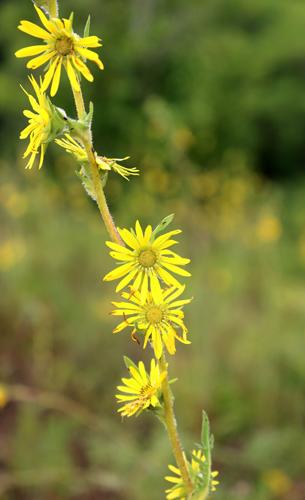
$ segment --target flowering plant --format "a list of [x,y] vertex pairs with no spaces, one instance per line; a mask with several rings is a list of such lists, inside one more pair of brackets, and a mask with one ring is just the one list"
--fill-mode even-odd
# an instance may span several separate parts
[[[178,242],[173,238],[182,232],[178,229],[164,232],[173,219],[173,215],[166,216],[154,229],[150,224],[145,229],[138,220],[133,229],[119,228],[115,225],[109,210],[104,192],[108,173],[112,171],[127,179],[140,174],[138,168],[122,166],[119,162],[129,158],[107,158],[97,153],[94,148],[91,127],[93,115],[93,104],[87,111],[82,94],[81,76],[91,83],[94,78],[86,62],[94,62],[101,71],[104,67],[96,50],[101,47],[101,40],[96,36],[90,35],[90,15],[82,37],[73,31],[73,15],[60,19],[56,0],[35,0],[34,6],[41,25],[22,19],[18,28],[28,35],[41,39],[42,43],[25,47],[16,52],[17,58],[30,57],[26,67],[32,70],[45,68],[37,80],[32,74],[29,77],[35,96],[24,89],[33,110],[25,110],[24,115],[30,121],[19,137],[29,141],[23,158],[29,158],[26,167],[31,169],[37,162],[40,169],[43,164],[47,145],[53,141],[73,157],[79,166],[78,174],[88,195],[95,200],[110,237],[106,244],[110,250],[110,255],[118,265],[104,276],[105,282],[117,281],[116,291],[122,299],[113,302],[114,309],[112,315],[120,317],[120,323],[114,328],[114,334],[129,329],[131,340],[152,349],[153,356],[147,369],[142,360],[137,365],[128,358],[124,358],[129,375],[118,387],[116,398],[120,406],[118,411],[122,416],[133,417],[145,411],[152,411],[165,425],[176,462],[175,466],[168,466],[175,475],[165,477],[173,486],[166,490],[166,499],[191,498],[206,499],[219,482],[215,478],[218,473],[211,470],[211,458],[212,440],[207,416],[204,412],[200,448],[191,452],[191,462],[187,459],[180,442],[174,413],[173,398],[168,375],[169,369],[166,354],[174,355],[176,351],[176,340],[185,345],[190,344],[189,334],[184,317],[184,306],[190,303],[191,298],[180,298],[186,288],[181,279],[190,277],[190,272],[184,268],[191,262],[171,249]],[[66,71],[75,101],[77,118],[68,117],[65,111],[55,106],[48,95],[54,97],[58,92],[62,75],[62,67]]]

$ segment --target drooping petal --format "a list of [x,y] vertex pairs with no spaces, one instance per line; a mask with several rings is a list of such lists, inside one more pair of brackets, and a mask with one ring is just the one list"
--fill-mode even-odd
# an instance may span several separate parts
[[47,145],[43,144],[41,145],[40,160],[38,168],[40,169],[42,167],[44,159],[44,157],[46,146]]
[[79,92],[80,91],[80,87],[78,79],[74,69],[71,63],[69,58],[67,58],[66,61],[66,68],[68,76],[69,79],[72,87],[76,92]]
[[59,57],[55,57],[51,62],[49,67],[45,75],[42,86],[42,87],[45,92],[48,88],[52,80],[54,73],[56,69],[57,65],[61,65],[61,61]]
[[167,261],[166,263],[162,260],[164,267],[165,267],[169,270],[179,275],[187,277],[191,276],[191,274],[187,271],[184,269],[177,266],[173,264],[169,264]]
[[60,59],[59,62],[58,62],[53,76],[51,90],[50,92],[52,97],[55,96],[58,90],[59,86],[61,73],[61,70],[62,64]]
[[39,57],[36,57],[27,62],[27,67],[31,69],[36,69],[47,62],[51,59],[56,55],[56,52],[55,51],[51,51],[38,56]]
[[94,80],[93,76],[90,71],[88,67],[85,65],[81,59],[74,57],[73,58],[73,64],[89,82],[92,82]]
[[86,59],[87,59],[96,63],[101,70],[105,69],[104,68],[104,66],[97,53],[96,53],[92,51],[81,47],[77,47],[77,50],[81,56],[82,56]]

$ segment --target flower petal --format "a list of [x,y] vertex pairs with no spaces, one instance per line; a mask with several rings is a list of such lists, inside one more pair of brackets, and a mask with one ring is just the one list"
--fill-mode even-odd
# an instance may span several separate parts
[[48,40],[52,38],[52,35],[45,30],[33,23],[26,20],[23,20],[18,27],[19,30],[28,34],[35,37],[43,39]]
[[73,67],[69,58],[67,58],[66,61],[66,69],[68,76],[70,82],[73,89],[77,92],[81,91],[80,90],[80,86],[79,83],[78,78]]
[[47,47],[45,44],[44,45],[40,45],[30,46],[20,49],[19,50],[15,52],[15,56],[18,58],[33,56],[41,53],[42,52],[46,51]]

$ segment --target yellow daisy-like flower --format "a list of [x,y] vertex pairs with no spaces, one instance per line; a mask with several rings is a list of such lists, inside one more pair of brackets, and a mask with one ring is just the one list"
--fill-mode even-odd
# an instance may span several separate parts
[[[169,464],[169,470],[176,475],[172,476],[166,476],[165,479],[175,485],[170,488],[166,490],[166,499],[169,500],[179,499],[182,500],[187,500],[187,490],[183,481],[180,469],[177,467]],[[200,489],[200,485],[202,482],[203,477],[202,474],[202,465],[206,462],[206,458],[201,450],[192,450],[192,456],[191,463],[188,463],[188,467],[190,476],[194,487],[194,491]],[[214,471],[210,473],[209,487],[212,492],[216,490],[216,487],[220,482],[214,479],[219,475],[218,471]]]
[[[132,335],[134,335],[137,329],[145,331],[145,335],[143,349],[147,346],[148,341],[151,341],[153,346],[155,355],[158,360],[161,357],[164,343],[169,353],[172,354],[176,353],[175,340],[176,339],[185,344],[190,344],[186,337],[188,332],[183,320],[184,316],[182,309],[184,305],[189,303],[192,299],[176,300],[184,292],[185,286],[178,288],[172,287],[166,290],[155,288],[148,294],[145,302],[143,304],[141,294],[137,291],[131,293],[123,292],[122,296],[129,302],[113,302],[116,308],[111,314],[118,316],[123,316],[124,320],[114,330],[115,334],[130,326],[133,327]],[[177,329],[182,330],[182,336],[178,334]]]
[[25,158],[30,157],[26,166],[26,168],[32,168],[40,149],[40,156],[39,167],[40,169],[43,163],[46,146],[50,139],[52,124],[53,111],[50,102],[32,75],[29,79],[35,92],[35,97],[28,93],[23,89],[27,96],[32,107],[33,111],[29,110],[23,111],[23,114],[28,118],[29,122],[28,126],[20,133],[20,139],[27,139],[29,136],[29,144],[23,156]]
[[[102,156],[98,156],[95,151],[95,156],[97,164],[100,169],[104,171],[108,171],[112,170],[126,179],[129,180],[128,177],[134,175],[139,175],[139,171],[136,167],[128,168],[123,166],[117,163],[117,161],[123,161],[130,158],[129,157],[121,158],[107,158]],[[83,163],[88,162],[87,154],[83,146],[69,134],[65,134],[65,139],[56,139],[55,142],[69,153],[73,155],[78,162]]]
[[131,376],[130,378],[122,378],[123,385],[118,386],[117,388],[122,394],[115,395],[119,403],[124,405],[117,410],[124,416],[129,417],[150,407],[156,407],[160,406],[159,398],[161,391],[161,385],[167,373],[165,372],[160,373],[160,368],[152,358],[150,368],[150,373],[148,374],[145,369],[144,363],[141,360],[137,366],[129,366],[129,369]]
[[93,76],[84,61],[89,60],[95,62],[100,69],[104,68],[103,64],[98,55],[90,49],[96,48],[101,46],[100,39],[96,36],[81,37],[74,33],[72,25],[73,16],[71,15],[69,19],[47,18],[41,9],[34,5],[37,13],[44,28],[26,20],[22,20],[18,28],[22,31],[34,37],[42,39],[44,43],[39,45],[30,46],[19,50],[15,53],[16,57],[27,57],[36,56],[27,63],[27,67],[31,69],[35,69],[47,63],[48,65],[43,84],[44,91],[46,90],[52,82],[51,89],[51,96],[55,95],[58,89],[61,75],[61,68],[64,66],[72,87],[76,91],[80,90],[78,74],[81,73],[88,81],[93,82]]
[[127,247],[108,241],[106,243],[111,250],[110,255],[121,263],[124,262],[104,277],[104,281],[109,281],[121,279],[116,288],[117,293],[132,282],[133,289],[140,291],[143,303],[146,299],[149,288],[157,293],[160,289],[159,279],[170,286],[181,287],[180,283],[171,273],[187,277],[191,274],[181,267],[189,263],[190,259],[180,257],[169,248],[178,242],[170,238],[175,235],[181,233],[181,230],[173,230],[155,238],[152,229],[150,225],[143,231],[138,220],[135,226],[135,231],[117,228],[120,235]]

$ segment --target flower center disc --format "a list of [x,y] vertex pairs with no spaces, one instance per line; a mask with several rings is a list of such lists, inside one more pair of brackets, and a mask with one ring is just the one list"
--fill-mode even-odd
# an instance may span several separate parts
[[146,315],[147,321],[150,323],[157,323],[161,321],[163,316],[162,310],[158,307],[157,306],[153,306],[147,311]]
[[138,258],[139,262],[142,266],[147,268],[152,267],[153,267],[157,260],[157,258],[156,254],[153,250],[149,249],[147,249],[142,251],[141,251]]
[[145,399],[150,399],[153,395],[155,391],[153,387],[149,384],[147,384],[147,385],[141,388],[140,393],[140,398]]
[[73,48],[73,42],[71,38],[65,37],[56,40],[55,47],[56,51],[61,55],[65,56],[71,53]]

